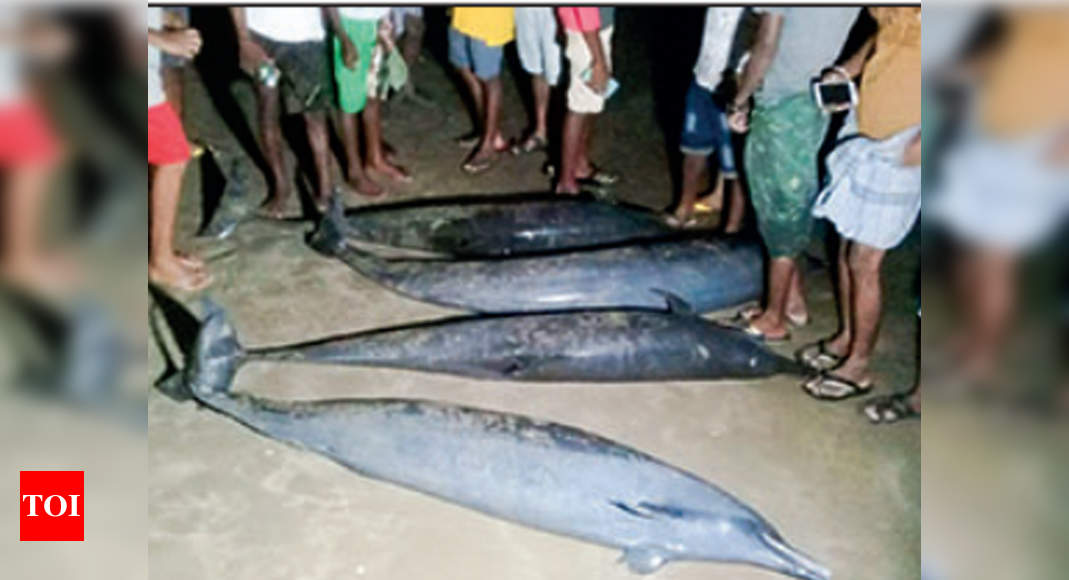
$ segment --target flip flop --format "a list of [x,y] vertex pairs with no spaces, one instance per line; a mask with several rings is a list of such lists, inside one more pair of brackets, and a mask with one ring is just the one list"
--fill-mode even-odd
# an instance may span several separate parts
[[670,215],[665,218],[665,222],[671,227],[679,229],[687,229],[695,227],[699,224],[699,220],[695,217],[690,217],[685,220],[681,220],[677,217],[673,215]]
[[804,392],[817,400],[826,401],[840,401],[864,395],[872,391],[875,384],[871,381],[860,383],[828,373],[821,373],[803,383],[801,387]]
[[696,213],[715,213],[721,211],[720,208],[716,208],[703,202],[696,202],[693,207],[693,211]]
[[591,163],[592,172],[588,176],[582,177],[577,177],[577,181],[580,185],[595,186],[599,187],[604,186],[608,186],[616,184],[620,180],[620,176],[602,169]]
[[469,149],[475,147],[481,139],[481,135],[477,133],[473,132],[472,133],[468,133],[455,138],[454,141],[458,146],[465,149]]
[[751,337],[758,339],[768,344],[780,344],[788,342],[791,340],[791,335],[789,331],[783,335],[778,337],[770,337],[768,336],[751,324],[747,324],[739,329]]
[[495,154],[494,156],[486,157],[480,159],[476,158],[469,159],[461,167],[462,170],[469,175],[477,175],[483,173],[493,167],[497,160],[497,156]]
[[521,142],[515,144],[510,148],[510,152],[514,155],[531,154],[529,153],[540,152],[546,150],[548,146],[548,141],[544,137],[533,135]]
[[818,342],[804,346],[795,353],[796,360],[801,364],[814,371],[821,372],[830,370],[838,366],[844,358],[829,351],[825,340],[819,340]]
[[909,400],[911,393],[896,393],[886,396],[871,398],[864,406],[862,410],[872,424],[889,424],[904,420],[920,419],[921,413],[915,409]]

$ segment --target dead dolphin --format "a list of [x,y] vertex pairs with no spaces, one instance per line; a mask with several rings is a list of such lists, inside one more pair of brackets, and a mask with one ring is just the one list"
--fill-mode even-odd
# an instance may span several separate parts
[[[608,310],[470,317],[332,337],[290,345],[234,351],[234,370],[245,361],[275,361],[398,368],[445,373],[478,378],[523,381],[602,381],[703,380],[764,377],[782,373],[803,373],[802,367],[792,360],[777,355],[743,332],[715,324],[687,312],[677,299],[669,298],[675,312],[636,310]],[[226,336],[236,336],[229,329]]]
[[182,379],[199,402],[267,436],[325,456],[359,474],[390,482],[515,523],[620,549],[631,571],[647,574],[674,560],[717,561],[755,565],[804,580],[828,580],[829,571],[789,545],[764,517],[720,488],[644,453],[580,429],[512,414],[413,399],[360,399],[283,402],[230,392],[232,367],[240,348],[220,311],[210,306]]
[[323,220],[334,220],[348,238],[374,244],[439,253],[459,257],[489,257],[527,254],[610,244],[631,240],[671,236],[675,231],[657,214],[637,207],[602,202],[593,199],[542,195],[522,194],[505,196],[477,196],[448,200],[438,199],[361,207],[343,214],[340,200],[335,198]]
[[701,313],[739,305],[758,298],[763,288],[763,255],[758,242],[739,238],[692,238],[646,241],[617,246],[540,255],[481,259],[386,259],[355,248],[333,221],[324,220],[309,242],[319,252],[336,257],[360,273],[401,294],[427,302],[479,312],[535,312],[603,308],[663,308],[665,294],[676,295]]

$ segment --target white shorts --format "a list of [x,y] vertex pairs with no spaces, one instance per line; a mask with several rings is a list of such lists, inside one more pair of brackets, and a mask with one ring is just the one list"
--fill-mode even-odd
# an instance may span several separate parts
[[[581,78],[582,73],[590,68],[593,59],[582,33],[566,29],[566,56],[569,60],[570,76],[567,98],[568,110],[579,113],[599,113],[604,109],[605,96],[596,92]],[[607,63],[611,73],[612,67],[611,42],[613,27],[602,30],[599,34]]]
[[532,75],[543,76],[550,86],[557,86],[561,72],[561,50],[557,40],[557,22],[553,7],[515,7],[516,46],[520,61],[525,71]]
[[827,157],[828,183],[814,203],[813,216],[830,220],[843,238],[882,250],[888,250],[898,245],[912,229],[921,208],[921,166],[904,166],[901,161],[907,145],[919,133],[919,126],[914,126],[882,140],[875,140],[860,135],[841,141]]
[[1041,245],[1053,236],[1069,214],[1069,168],[1054,166],[1044,159],[1053,144],[1053,135],[1034,135],[1029,137],[1005,140],[973,134],[946,153],[941,176],[931,200],[931,214],[961,240],[969,243],[1015,251],[1026,251]]

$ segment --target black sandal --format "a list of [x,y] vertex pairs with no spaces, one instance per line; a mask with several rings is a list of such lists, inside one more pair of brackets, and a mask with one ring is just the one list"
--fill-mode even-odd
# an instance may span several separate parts
[[844,358],[831,352],[827,349],[827,342],[824,340],[819,340],[818,342],[804,346],[795,353],[795,357],[798,362],[809,369],[819,372],[824,372],[836,368],[843,360]]
[[911,393],[896,393],[890,395],[871,398],[864,406],[862,411],[873,424],[889,424],[904,420],[920,419],[921,414],[910,401]]
[[860,383],[828,373],[824,373],[813,377],[801,385],[802,390],[812,397],[822,401],[840,401],[868,394],[874,387],[874,383],[870,381]]

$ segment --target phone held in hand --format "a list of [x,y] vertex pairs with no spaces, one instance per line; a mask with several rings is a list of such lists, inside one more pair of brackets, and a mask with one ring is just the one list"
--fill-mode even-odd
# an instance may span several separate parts
[[817,105],[822,109],[854,108],[857,104],[858,100],[856,85],[851,81],[842,81],[822,82],[818,80],[812,83],[813,97]]
[[[615,78],[610,76],[607,82],[605,91],[603,97],[607,100],[613,96],[620,86],[619,82]],[[592,68],[587,68],[581,73],[580,77],[582,81],[589,84],[590,79],[592,75]]]

